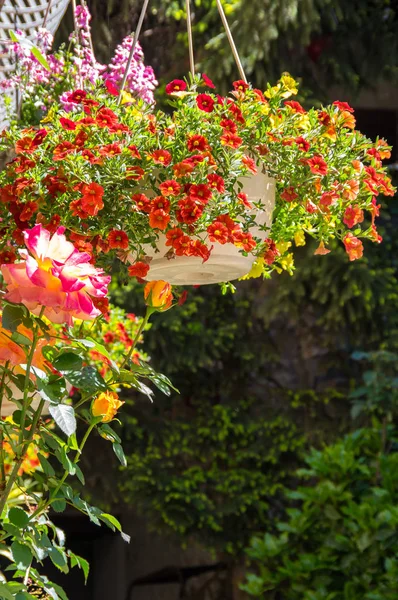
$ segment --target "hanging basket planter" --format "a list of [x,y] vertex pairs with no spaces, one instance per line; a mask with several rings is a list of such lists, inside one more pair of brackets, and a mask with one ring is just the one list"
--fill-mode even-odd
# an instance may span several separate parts
[[[164,280],[174,285],[196,285],[211,284],[235,280],[250,272],[254,259],[252,255],[243,255],[238,248],[230,244],[221,244],[215,241],[209,258],[205,263],[200,257],[188,256],[170,256],[170,247],[166,246],[167,240],[166,235],[160,235],[155,250],[149,245],[143,247],[145,258],[149,265],[149,270],[145,278],[149,281]],[[247,195],[249,202],[261,205],[261,209],[251,211],[257,224],[262,226],[271,227],[272,213],[275,203],[275,181],[264,173],[260,172],[242,179],[243,187],[241,191]],[[259,228],[255,226],[249,230],[253,236],[261,235]]]

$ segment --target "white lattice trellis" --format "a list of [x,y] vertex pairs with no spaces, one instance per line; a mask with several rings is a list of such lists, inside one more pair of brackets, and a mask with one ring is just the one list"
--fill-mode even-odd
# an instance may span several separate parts
[[[12,71],[14,66],[8,54],[7,46],[4,42],[9,40],[9,29],[13,30],[18,29],[22,30],[30,41],[34,41],[38,29],[44,25],[53,35],[56,31],[67,8],[70,0],[5,0],[4,4],[0,1],[0,79],[5,77]],[[4,127],[4,116],[0,113],[0,122]]]

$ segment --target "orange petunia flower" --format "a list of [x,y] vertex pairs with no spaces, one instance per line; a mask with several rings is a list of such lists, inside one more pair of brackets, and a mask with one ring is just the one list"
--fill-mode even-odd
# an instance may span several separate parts
[[165,230],[170,220],[170,215],[162,209],[151,211],[149,218],[149,223],[152,228],[156,229]]

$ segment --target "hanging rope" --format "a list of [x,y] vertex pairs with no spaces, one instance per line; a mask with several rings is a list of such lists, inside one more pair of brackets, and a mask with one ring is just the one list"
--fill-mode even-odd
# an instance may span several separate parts
[[190,0],[186,0],[187,25],[188,41],[189,52],[190,70],[192,76],[196,75],[195,74],[195,70],[194,55],[193,47],[192,26],[190,8]]
[[146,11],[148,6],[149,0],[144,0],[144,2],[139,19],[136,30],[134,34],[133,41],[123,78],[119,95],[117,103],[119,105],[121,101],[122,97],[122,93],[126,84],[127,79],[129,71],[133,57],[135,49],[141,30]]
[[223,24],[226,32],[231,49],[241,78],[247,84],[247,79],[244,72],[242,64],[240,60],[238,52],[234,42],[232,34],[230,29],[220,0],[216,0],[218,10]]
[[52,2],[52,0],[49,0],[48,3],[46,11],[44,17],[42,25],[42,28],[45,28],[46,24],[50,9]]

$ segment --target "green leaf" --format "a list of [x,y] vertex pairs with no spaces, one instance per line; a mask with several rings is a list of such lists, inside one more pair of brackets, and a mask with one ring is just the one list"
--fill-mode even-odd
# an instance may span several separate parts
[[85,486],[85,479],[83,473],[80,468],[76,463],[75,465],[75,471],[76,475],[83,486],[84,484]]
[[65,374],[66,379],[75,387],[79,389],[83,389],[89,393],[93,393],[99,390],[107,390],[106,384],[103,378],[98,371],[94,367],[90,366],[86,366],[80,371],[70,371]]
[[92,338],[90,337],[83,340],[75,340],[84,346],[94,349],[106,358],[108,359],[113,370],[119,373],[119,367],[112,358],[111,354],[107,350],[104,346],[100,344]]
[[70,371],[81,371],[83,366],[83,362],[80,356],[72,352],[66,352],[59,355],[52,363],[54,368],[62,373]]
[[49,408],[49,412],[60,429],[68,436],[72,435],[76,430],[76,422],[75,413],[73,407],[68,405],[63,404],[53,405],[50,404]]
[[38,391],[41,397],[48,402],[54,404],[59,404],[63,398],[67,395],[66,383],[64,378],[52,375],[46,380],[37,379],[37,383]]
[[28,524],[29,520],[29,516],[25,511],[18,507],[12,507],[8,513],[8,517],[11,523],[19,527],[19,528],[23,528]]
[[18,569],[25,570],[29,567],[32,561],[33,557],[31,550],[27,546],[15,541],[11,546],[11,551],[13,559]]
[[123,467],[127,467],[127,462],[122,446],[118,443],[114,443],[112,446],[115,454]]
[[41,52],[37,47],[33,46],[31,49],[31,52],[33,55],[38,61],[46,70],[51,71],[50,65],[49,64],[44,56]]
[[21,325],[24,319],[28,314],[26,307],[20,305],[6,304],[2,310],[2,326],[6,329],[12,332],[16,331],[18,326]]
[[66,500],[63,498],[58,498],[58,499],[51,502],[51,506],[55,512],[61,513],[62,511],[63,513],[66,508]]
[[0,596],[1,600],[15,600],[14,596],[11,594],[8,588],[5,584],[1,583],[0,584]]
[[69,571],[67,556],[64,550],[57,548],[53,546],[48,551],[49,556],[54,565],[60,570],[64,573],[68,573]]
[[105,513],[100,514],[100,519],[106,523],[113,530],[116,528],[121,533],[122,529],[120,522],[112,515]]
[[65,470],[71,475],[73,476],[76,472],[76,468],[75,464],[71,461],[67,454],[65,450],[65,447],[61,448],[59,448],[55,453],[55,454],[57,458],[60,462]]
[[17,331],[14,331],[11,337],[12,341],[16,343],[21,346],[31,346],[32,342],[32,340]]
[[39,454],[38,453],[38,457],[42,468],[44,473],[49,476],[51,477],[55,476],[55,472],[53,468],[49,462],[43,455]]
[[77,555],[70,551],[68,552],[70,559],[71,568],[78,566],[83,571],[85,580],[85,584],[87,581],[89,573],[89,564],[87,560]]

